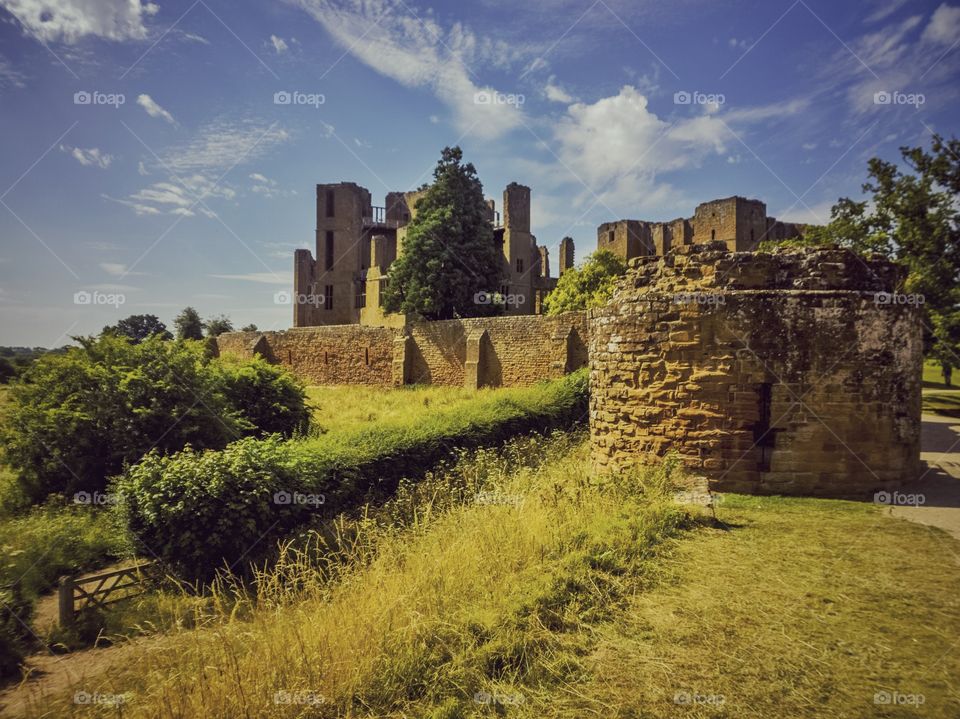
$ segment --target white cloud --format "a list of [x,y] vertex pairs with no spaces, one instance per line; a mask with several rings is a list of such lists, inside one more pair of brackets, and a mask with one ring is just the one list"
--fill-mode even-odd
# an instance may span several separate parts
[[281,38],[275,35],[270,35],[270,41],[274,49],[277,54],[282,54],[288,50],[288,44]]
[[112,276],[118,277],[129,276],[141,276],[147,274],[143,272],[132,272],[128,270],[127,265],[119,263],[102,262],[99,266],[103,271]]
[[[226,181],[226,174],[235,167],[261,158],[274,147],[288,139],[290,135],[283,129],[253,121],[230,122],[216,121],[203,127],[189,143],[177,146],[166,152],[159,162],[143,171],[169,175],[168,179],[155,182],[123,199],[106,198],[125,205],[141,215],[170,214],[176,216],[191,217],[198,213],[211,218],[216,217],[215,212],[207,205],[212,199],[235,200],[238,191]],[[271,188],[268,182],[261,193]],[[272,194],[280,194],[280,190],[274,190]]]
[[335,40],[359,60],[377,72],[408,87],[427,89],[452,110],[455,124],[461,132],[487,139],[497,138],[524,122],[522,112],[516,104],[477,101],[478,93],[495,91],[517,94],[517,90],[479,86],[469,68],[470,63],[477,62],[501,67],[517,61],[530,48],[521,48],[503,41],[479,37],[459,22],[445,29],[427,13],[418,20],[407,13],[398,12],[384,0],[341,0],[335,3],[324,0],[293,0],[320,22]]
[[725,153],[725,142],[730,139],[729,131],[719,119],[705,115],[671,124],[659,118],[648,109],[647,98],[630,85],[623,87],[617,95],[600,99],[593,104],[577,103],[571,106],[555,128],[555,137],[560,146],[559,157],[565,167],[570,168],[588,189],[581,194],[580,200],[592,202],[598,198],[603,203],[627,203],[636,208],[651,208],[676,194],[669,184],[656,181],[659,174],[697,165],[708,153]]
[[0,87],[5,86],[10,86],[18,88],[22,88],[26,86],[26,75],[15,69],[9,61],[0,56]]
[[951,45],[960,39],[960,6],[950,6],[944,3],[936,9],[922,35],[922,40],[938,44]]
[[60,150],[68,153],[83,166],[93,166],[105,169],[109,167],[113,160],[113,156],[103,152],[98,148],[83,148],[66,146],[61,144]]
[[895,12],[901,7],[906,4],[908,0],[883,0],[877,4],[877,8],[863,19],[867,23],[879,22]]
[[258,272],[242,274],[212,274],[209,276],[220,279],[247,281],[255,282],[265,284],[278,284],[282,285],[291,283],[287,271],[279,271],[275,273],[271,272]]
[[549,101],[568,104],[575,100],[572,96],[555,83],[555,76],[550,76],[544,89],[545,95]]
[[54,3],[47,0],[0,0],[0,5],[10,12],[21,24],[25,32],[45,42],[58,41],[73,43],[87,36],[94,36],[115,41],[144,40],[148,33],[144,20],[158,12],[159,8],[155,3],[138,0],[58,0]]
[[138,162],[138,174],[142,176],[146,176],[150,174],[146,168],[144,163],[142,160]]
[[148,115],[155,118],[159,117],[171,124],[176,124],[176,121],[170,113],[153,100],[151,96],[147,94],[140,94],[137,99],[137,104],[144,108]]
[[802,149],[806,151],[811,151],[817,148],[818,144],[815,142],[808,142],[801,145]]

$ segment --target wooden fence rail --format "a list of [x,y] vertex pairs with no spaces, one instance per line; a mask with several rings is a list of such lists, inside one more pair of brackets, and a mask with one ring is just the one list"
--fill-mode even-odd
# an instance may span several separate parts
[[136,596],[146,591],[146,583],[153,576],[154,562],[146,561],[131,566],[92,575],[86,575],[81,577],[65,576],[61,577],[58,591],[59,609],[59,625],[64,626],[71,624],[79,611],[89,607],[103,608],[109,604]]

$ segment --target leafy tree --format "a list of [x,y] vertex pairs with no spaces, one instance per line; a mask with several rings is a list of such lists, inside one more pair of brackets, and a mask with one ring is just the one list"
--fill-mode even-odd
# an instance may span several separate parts
[[607,250],[599,250],[588,256],[581,268],[572,268],[563,273],[559,279],[556,287],[544,300],[545,314],[554,315],[565,312],[603,306],[612,297],[617,279],[625,273],[627,268],[626,263],[618,256]]
[[137,462],[151,447],[164,454],[183,449],[188,444],[198,449],[219,448],[240,437],[275,432],[290,434],[305,424],[307,413],[303,389],[286,371],[258,359],[251,362],[210,360],[201,341],[168,342],[155,334],[136,344],[109,333],[97,338],[76,338],[81,346],[59,354],[47,353],[28,368],[10,390],[10,404],[0,430],[6,461],[20,471],[20,481],[27,495],[36,500],[52,493],[104,490],[107,478],[120,472],[125,465]]
[[868,161],[868,180],[861,187],[870,197],[861,203],[842,197],[832,209],[830,222],[825,227],[811,228],[800,244],[831,244],[849,248],[860,253],[877,253],[902,262],[910,271],[901,291],[923,295],[925,320],[925,343],[931,356],[960,365],[960,344],[953,329],[960,304],[960,205],[960,141],[934,135],[930,149],[901,147],[900,152],[906,166],[905,170],[878,157]]
[[150,314],[132,315],[119,321],[114,325],[104,327],[103,332],[130,339],[136,344],[154,335],[158,335],[163,339],[173,339],[171,334],[157,316]]
[[223,314],[218,316],[209,318],[203,325],[207,333],[207,337],[216,337],[223,333],[230,332],[234,330],[231,320]]
[[258,331],[257,324],[251,323],[241,328],[240,332],[249,332]]
[[14,365],[7,357],[0,357],[0,384],[5,384],[15,377],[17,373],[16,367]]
[[417,204],[417,214],[408,226],[402,254],[391,266],[384,301],[385,311],[409,313],[433,320],[490,314],[501,311],[496,304],[477,304],[475,295],[496,291],[501,283],[503,260],[502,250],[495,243],[491,224],[486,217],[488,210],[484,200],[482,186],[472,163],[462,164],[462,149],[446,147],[433,173],[434,180]]
[[187,306],[174,320],[174,324],[178,339],[185,339],[198,340],[203,338],[203,323],[199,314],[195,308]]

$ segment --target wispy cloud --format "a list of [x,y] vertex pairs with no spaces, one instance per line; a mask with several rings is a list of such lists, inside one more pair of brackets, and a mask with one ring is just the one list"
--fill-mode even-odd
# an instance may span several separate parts
[[102,270],[109,275],[117,277],[134,276],[140,276],[145,275],[148,273],[129,271],[126,264],[118,263],[102,262],[99,265]]
[[253,282],[265,284],[280,285],[288,285],[291,281],[287,271],[279,271],[275,273],[267,272],[259,272],[240,274],[211,274],[210,277],[221,279]]
[[281,54],[285,52],[289,49],[288,45],[282,38],[275,35],[270,35],[270,42],[272,46],[277,54]]
[[523,119],[522,110],[515,104],[483,101],[498,90],[507,94],[519,94],[515,88],[494,88],[480,82],[471,70],[471,64],[501,66],[520,59],[523,49],[502,41],[480,37],[459,22],[445,28],[429,14],[413,16],[414,9],[405,3],[392,3],[385,0],[342,0],[336,3],[325,0],[293,0],[320,22],[330,35],[353,56],[377,72],[408,87],[426,88],[452,110],[454,121],[459,131],[483,138],[496,138],[521,125]]
[[7,59],[0,56],[0,86],[7,86],[11,87],[22,88],[26,86],[27,76],[15,68]]
[[546,98],[552,102],[565,103],[573,102],[574,98],[556,83],[556,77],[550,76],[545,86],[544,91]]
[[140,94],[137,99],[137,104],[144,108],[150,117],[161,118],[171,124],[177,124],[172,115],[158,104],[149,94]]
[[0,5],[10,12],[20,23],[25,33],[45,42],[54,41],[74,43],[85,37],[93,36],[115,41],[142,40],[148,36],[145,20],[159,11],[158,5],[140,0],[58,0],[54,3],[44,0],[0,0]]
[[72,147],[61,144],[58,148],[62,151],[68,153],[83,166],[93,166],[105,169],[109,167],[114,159],[112,155],[103,152],[98,148],[86,148]]

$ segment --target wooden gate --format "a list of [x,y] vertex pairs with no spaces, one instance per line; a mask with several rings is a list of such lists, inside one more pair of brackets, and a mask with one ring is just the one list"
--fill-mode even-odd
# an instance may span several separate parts
[[146,561],[131,566],[96,574],[79,577],[67,576],[61,577],[58,594],[59,604],[59,622],[62,627],[72,623],[78,611],[89,607],[104,608],[109,604],[136,596],[146,591],[146,583],[153,576],[154,562]]

